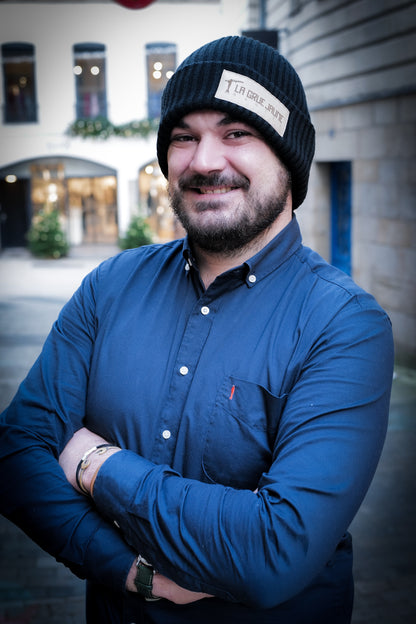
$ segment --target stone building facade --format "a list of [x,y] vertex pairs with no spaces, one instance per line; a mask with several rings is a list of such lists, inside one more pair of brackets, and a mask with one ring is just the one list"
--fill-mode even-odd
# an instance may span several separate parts
[[249,29],[277,30],[278,49],[294,64],[303,81],[317,134],[316,153],[307,201],[297,212],[303,229],[304,242],[314,248],[330,261],[351,273],[355,281],[373,294],[390,315],[394,330],[397,364],[416,367],[416,204],[415,200],[416,108],[416,2],[403,0],[385,0],[378,2],[367,0],[249,0]]
[[146,9],[130,9],[113,0],[69,0],[49,1],[1,0],[0,5],[0,108],[0,248],[24,246],[27,229],[40,210],[58,209],[71,245],[117,242],[118,233],[123,235],[136,214],[151,219],[156,239],[162,241],[174,236],[173,219],[166,197],[165,180],[157,166],[155,132],[163,85],[182,59],[199,46],[218,37],[239,34],[246,18],[246,0],[154,0]]
[[[37,81],[36,120],[29,123],[11,123],[4,117],[8,94],[6,82],[0,83],[0,103],[4,112],[0,124],[0,200],[4,212],[12,186],[4,181],[10,176],[18,180],[9,213],[0,215],[0,244],[7,247],[7,218],[13,219],[16,204],[22,206],[14,223],[21,240],[36,211],[46,202],[59,203],[72,244],[114,241],[126,229],[132,216],[139,211],[150,218],[162,241],[176,234],[170,228],[170,214],[163,177],[157,167],[154,136],[123,138],[114,134],[107,140],[67,135],[68,125],[76,119],[79,100],[74,73],[80,68],[76,55],[87,64],[93,49],[106,63],[106,115],[115,125],[129,133],[135,129],[129,122],[146,118],[149,112],[149,80],[146,74],[146,49],[157,44],[174,46],[177,63],[198,46],[217,37],[250,31],[269,40],[293,63],[303,81],[317,134],[317,145],[308,197],[298,212],[306,244],[318,250],[325,258],[350,273],[359,284],[374,294],[393,320],[397,363],[416,368],[416,248],[415,164],[416,88],[416,0],[155,0],[148,8],[134,12],[124,9],[111,0],[89,0],[24,3],[24,16],[22,20],[22,0],[2,0],[0,7],[0,35],[3,69],[16,60],[12,55],[29,44],[32,48]],[[24,83],[11,86],[23,92]]]

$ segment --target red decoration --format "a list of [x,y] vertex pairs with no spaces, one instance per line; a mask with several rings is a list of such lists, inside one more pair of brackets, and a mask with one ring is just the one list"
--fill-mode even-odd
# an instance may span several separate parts
[[114,0],[116,3],[121,5],[124,7],[134,9],[139,9],[144,8],[151,4],[155,0]]

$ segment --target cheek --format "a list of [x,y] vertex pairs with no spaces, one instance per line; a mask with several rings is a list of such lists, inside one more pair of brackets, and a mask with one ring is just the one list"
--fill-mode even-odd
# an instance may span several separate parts
[[253,146],[246,146],[235,151],[230,154],[228,160],[231,167],[249,179],[252,183],[262,185],[267,184],[270,179],[276,177],[276,163],[267,150],[253,148]]
[[168,169],[168,173],[169,181],[177,179],[187,169],[192,158],[192,156],[189,149],[175,149],[173,148],[168,150],[167,157]]
[[253,159],[252,166],[252,171],[256,170],[253,177],[258,181],[258,185],[265,190],[277,190],[287,184],[288,174],[286,169],[274,155],[266,154],[259,154]]

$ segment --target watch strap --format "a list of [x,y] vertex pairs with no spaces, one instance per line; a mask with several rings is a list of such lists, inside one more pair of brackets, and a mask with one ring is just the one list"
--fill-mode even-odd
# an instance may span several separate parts
[[148,563],[145,558],[139,555],[137,559],[136,566],[136,576],[134,582],[138,593],[147,599],[153,599],[155,598],[152,593],[153,587],[153,577],[155,572],[151,564]]

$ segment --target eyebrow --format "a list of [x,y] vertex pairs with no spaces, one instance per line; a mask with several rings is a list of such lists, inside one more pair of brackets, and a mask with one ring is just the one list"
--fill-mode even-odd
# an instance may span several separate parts
[[[225,114],[225,116],[216,124],[218,127],[230,125],[234,123],[241,123],[245,125],[247,125],[247,123],[237,118],[232,117],[227,114]],[[179,121],[174,124],[173,128],[188,129],[190,128],[189,124],[186,123],[182,117]]]
[[246,122],[243,121],[237,118],[232,117],[229,115],[225,115],[223,119],[217,124],[219,126],[230,125],[234,123],[241,123],[247,125]]

